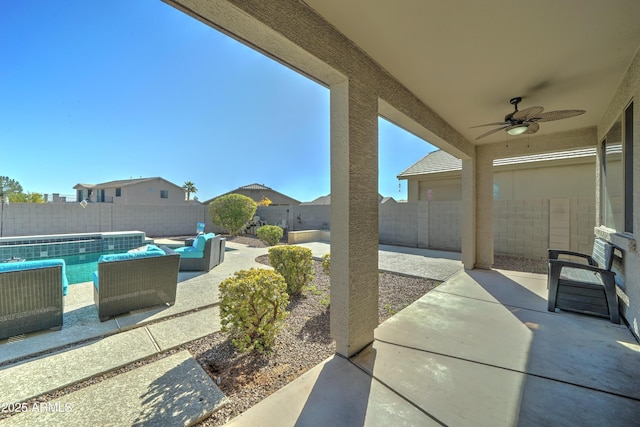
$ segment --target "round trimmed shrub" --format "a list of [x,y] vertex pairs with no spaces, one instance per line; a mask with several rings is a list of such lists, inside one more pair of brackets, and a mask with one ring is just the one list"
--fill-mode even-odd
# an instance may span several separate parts
[[283,230],[280,226],[274,225],[266,225],[258,228],[257,233],[257,237],[266,244],[270,246],[276,245],[282,238],[284,234]]
[[322,267],[323,271],[326,275],[330,275],[330,268],[331,260],[330,253],[326,253],[322,258]]
[[302,290],[302,288],[313,280],[314,276],[312,252],[310,249],[298,246],[281,245],[283,246],[275,246],[269,249],[268,254],[270,264],[276,271],[284,277],[287,287],[287,294],[292,295],[299,294]]
[[209,211],[211,219],[214,224],[223,228],[231,235],[237,235],[247,224],[253,217],[257,209],[257,205],[254,200],[246,196],[239,194],[230,194],[216,198],[209,203]]
[[255,350],[260,353],[269,351],[272,347],[276,336],[289,313],[285,310],[290,300],[286,291],[287,286],[283,276],[272,270],[250,268],[250,270],[242,270],[234,273],[234,276],[223,281],[219,287],[221,297],[220,306],[220,312],[222,331],[230,334],[234,346],[241,352]]

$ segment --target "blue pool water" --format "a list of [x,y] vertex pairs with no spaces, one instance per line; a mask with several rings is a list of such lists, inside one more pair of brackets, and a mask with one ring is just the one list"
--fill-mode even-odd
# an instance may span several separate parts
[[91,282],[93,279],[93,272],[97,270],[97,261],[101,255],[115,253],[115,251],[103,252],[75,255],[60,257],[65,260],[66,266],[66,275],[69,284],[74,284],[86,282]]

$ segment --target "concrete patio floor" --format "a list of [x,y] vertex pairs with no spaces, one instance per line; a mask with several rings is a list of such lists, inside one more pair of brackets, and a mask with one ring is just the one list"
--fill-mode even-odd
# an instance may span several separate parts
[[546,277],[542,275],[495,270],[458,271],[445,283],[379,326],[376,331],[374,343],[350,360],[334,356],[230,422],[229,426],[385,426],[392,425],[423,426],[436,425],[459,426],[564,426],[638,425],[640,417],[640,346],[625,325],[612,325],[608,320],[565,312],[549,313],[546,308]]

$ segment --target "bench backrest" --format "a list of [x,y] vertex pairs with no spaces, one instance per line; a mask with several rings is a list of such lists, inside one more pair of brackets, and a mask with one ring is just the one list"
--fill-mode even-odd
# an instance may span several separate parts
[[594,241],[593,248],[592,259],[597,263],[599,268],[607,270],[611,270],[613,261],[613,255],[614,249],[613,245],[606,241],[597,237]]

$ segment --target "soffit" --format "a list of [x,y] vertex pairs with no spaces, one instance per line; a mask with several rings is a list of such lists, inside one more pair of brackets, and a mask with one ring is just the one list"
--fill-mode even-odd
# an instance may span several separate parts
[[502,131],[476,142],[476,137],[492,127],[469,129],[473,125],[502,121],[505,115],[513,111],[508,99],[517,96],[524,97],[519,109],[540,105],[547,111],[563,109],[585,109],[587,113],[579,117],[553,122],[542,123],[538,135],[597,125],[640,44],[640,0],[585,1],[581,2],[546,0],[533,2],[521,0],[404,0],[397,2],[382,0],[304,0],[307,4],[345,35],[469,140],[477,143],[492,143],[527,136],[511,137]]

